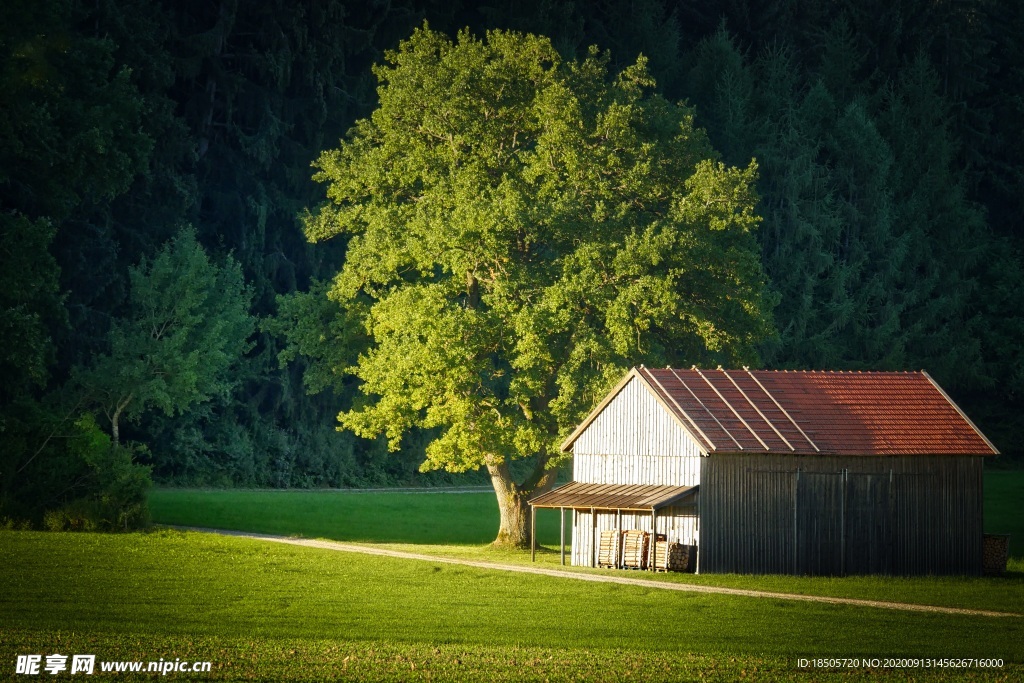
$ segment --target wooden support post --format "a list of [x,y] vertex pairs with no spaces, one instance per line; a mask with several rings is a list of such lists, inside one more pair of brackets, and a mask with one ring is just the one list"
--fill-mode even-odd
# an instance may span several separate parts
[[616,550],[615,555],[615,568],[623,568],[623,555],[624,551],[622,539],[621,509],[616,509],[616,533],[615,546]]
[[564,507],[560,507],[560,555],[561,565],[565,566],[565,522]]
[[598,542],[596,510],[592,507],[590,511],[592,523],[591,538],[591,560],[590,567],[596,567],[597,549]]
[[656,570],[656,546],[657,540],[656,511],[652,506],[652,533],[649,548],[648,568],[651,572]]
[[536,514],[536,509],[534,506],[530,506],[531,530],[531,561],[535,563],[536,549],[536,524],[535,520]]
[[[579,512],[576,508],[572,508],[572,528],[573,530],[572,541],[570,545],[571,554],[571,558],[577,558],[577,547],[580,551],[579,558],[581,566],[583,561],[582,554],[582,549],[583,545],[581,532],[579,528]],[[572,564],[576,559],[571,559]]]

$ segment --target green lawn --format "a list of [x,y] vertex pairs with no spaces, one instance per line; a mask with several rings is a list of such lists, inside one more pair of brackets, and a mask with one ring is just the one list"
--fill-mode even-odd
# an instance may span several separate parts
[[[493,540],[498,528],[498,511],[494,492],[450,493],[349,492],[157,489],[150,494],[150,506],[154,521],[158,523],[243,530],[285,535],[298,534],[304,536],[356,542],[426,544],[478,545]],[[538,538],[544,543],[558,543],[558,514],[554,514],[539,516]]]
[[[647,589],[280,545],[246,539],[165,530],[121,535],[0,531],[0,679],[12,678],[18,654],[96,654],[99,661],[177,659],[212,662],[215,670],[194,680],[547,681],[730,680],[1024,680],[1024,618],[970,617]],[[437,554],[516,563],[529,563],[529,553],[496,551],[488,546],[498,520],[493,494],[437,494],[157,490],[152,497],[153,517],[159,522],[330,538]],[[986,473],[986,524],[990,531],[1015,533],[1010,574],[1002,578],[717,576],[643,574],[646,578],[803,593],[884,599],[1024,612],[1024,561],[1020,540],[1024,534],[1018,501],[1024,500],[1024,472]],[[799,657],[971,657],[1004,659],[1003,669],[858,669],[840,672],[804,671],[795,666]],[[540,540],[549,546],[537,559],[546,566],[557,566],[558,513],[539,517]]]
[[[153,492],[151,505],[155,521],[171,524],[225,528],[385,545],[394,549],[508,563],[530,563],[529,553],[495,551],[487,544],[497,529],[498,513],[493,493],[426,494],[325,492],[205,491],[163,489]],[[1024,518],[1019,512],[1019,501],[1024,501],[1024,472],[986,472],[986,529],[1013,534],[1011,570],[1005,577],[816,577],[666,574],[644,575],[659,580],[773,591],[1009,611],[1024,613]],[[558,511],[542,510],[538,516],[538,539],[548,547],[538,554],[537,562],[549,566],[558,566]],[[607,572],[615,570],[566,569],[570,571]]]
[[[1024,675],[1024,620],[927,614],[740,597],[667,592],[617,585],[604,585],[407,560],[388,559],[193,533],[163,532],[118,535],[0,532],[0,660],[11,674],[17,653],[95,653],[100,660],[177,658],[213,661],[213,678],[403,680],[733,680],[758,673],[760,678],[809,680],[795,668],[796,657],[1002,657],[1008,664],[991,679],[1018,680]],[[913,669],[903,675],[932,678],[936,673]],[[938,676],[957,681],[962,672],[950,671]],[[857,677],[874,678],[865,669]],[[987,678],[975,668],[972,677]]]

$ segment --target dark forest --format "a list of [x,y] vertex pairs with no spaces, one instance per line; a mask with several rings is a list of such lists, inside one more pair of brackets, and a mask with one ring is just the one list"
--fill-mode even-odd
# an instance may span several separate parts
[[373,66],[423,24],[448,35],[502,29],[548,36],[564,60],[585,57],[591,44],[608,51],[612,70],[623,70],[644,55],[660,95],[689,106],[723,162],[742,168],[756,159],[760,255],[773,303],[774,334],[758,350],[762,367],[779,369],[926,370],[942,385],[1013,464],[1024,452],[1024,367],[1022,363],[1024,264],[1024,5],[1016,0],[700,0],[496,1],[487,5],[453,1],[9,0],[0,5],[0,419],[0,522],[56,528],[126,528],[145,523],[147,486],[338,487],[487,482],[484,473],[418,472],[432,433],[417,431],[392,453],[385,438],[365,439],[338,429],[337,415],[356,401],[358,382],[337,370],[354,362],[363,333],[325,293],[346,255],[344,238],[310,244],[303,223],[326,199],[312,164],[378,105]]

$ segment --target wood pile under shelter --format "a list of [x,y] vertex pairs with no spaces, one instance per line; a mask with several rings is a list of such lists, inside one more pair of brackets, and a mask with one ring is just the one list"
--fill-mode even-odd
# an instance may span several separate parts
[[673,571],[684,572],[693,571],[690,559],[695,559],[696,546],[688,546],[681,543],[660,540],[655,543],[655,558],[653,566],[654,571]]
[[637,530],[628,530],[622,532],[623,542],[623,549],[621,567],[629,569],[638,569],[642,570],[648,568],[649,545],[648,545],[651,535],[646,532]]
[[[642,366],[631,370],[565,441],[561,449],[573,452],[573,482],[530,500],[533,509],[560,509],[565,559],[565,512],[571,513],[571,560],[573,565],[663,568],[687,567],[699,572],[822,574],[981,574],[983,554],[982,460],[999,452],[926,372],[870,372],[647,369]],[[655,545],[664,538],[664,553]]]
[[597,563],[597,567],[616,568],[620,566],[621,548],[620,542],[622,534],[614,530],[606,530],[601,532],[600,544]]
[[[588,566],[647,569],[650,557],[654,556],[654,537],[637,522],[639,518],[649,525],[650,529],[656,529],[659,510],[670,509],[694,509],[697,487],[625,485],[599,485],[574,482],[534,498],[530,502],[534,517],[538,508],[560,509],[561,515],[561,527],[564,533],[566,509],[574,515],[573,528],[577,527],[581,510],[589,511],[591,519],[596,523],[598,511],[609,514],[604,521],[612,523],[610,528],[593,528],[587,548],[591,554]],[[564,565],[565,542],[562,538],[562,560]]]
[[1005,534],[985,534],[984,539],[983,570],[984,574],[997,575],[1005,574],[1008,561],[1009,553],[1009,544],[1010,536]]

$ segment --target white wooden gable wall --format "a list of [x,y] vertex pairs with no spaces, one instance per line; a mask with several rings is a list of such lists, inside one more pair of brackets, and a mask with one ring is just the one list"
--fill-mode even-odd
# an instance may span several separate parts
[[[701,452],[698,445],[646,388],[640,380],[633,377],[573,443],[574,481],[587,483],[690,486],[699,484]],[[651,532],[651,515],[640,513],[591,512],[578,510],[573,512],[573,527],[571,561],[574,566],[592,566],[596,545],[601,531],[617,529],[637,529]],[[695,508],[670,508],[661,511],[657,521],[658,533],[666,534],[668,540],[691,544],[698,544],[699,533]]]
[[633,377],[573,443],[574,465],[574,481],[587,483],[690,486],[699,484],[700,462],[701,453],[698,445],[645,387],[640,380]]

